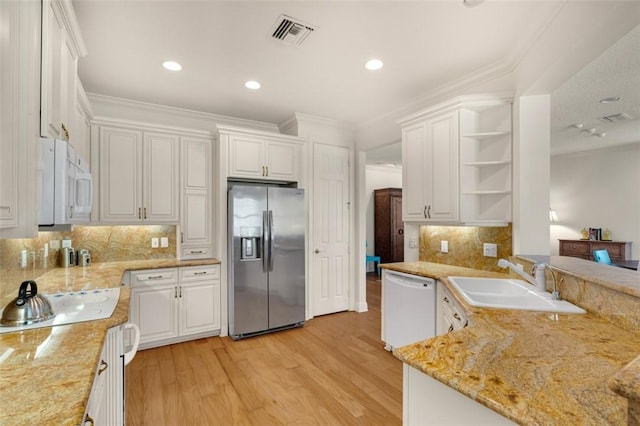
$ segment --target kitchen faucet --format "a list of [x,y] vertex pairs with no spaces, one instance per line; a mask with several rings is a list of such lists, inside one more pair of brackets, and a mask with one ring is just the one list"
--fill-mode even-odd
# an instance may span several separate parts
[[541,267],[543,273],[539,273],[537,267],[535,272],[536,276],[535,278],[525,272],[519,267],[505,259],[500,259],[498,262],[498,266],[504,268],[508,267],[508,268],[522,277],[536,288],[541,291],[546,291],[546,282],[544,272],[544,266]]
[[535,277],[526,273],[519,267],[510,262],[505,259],[500,259],[498,262],[498,266],[503,268],[507,267],[514,272],[521,276],[530,283],[535,286],[538,290],[546,292],[546,280],[545,269],[549,268],[553,282],[554,289],[551,295],[551,300],[561,300],[560,292],[557,289],[555,274],[549,265],[543,262],[538,262],[533,265],[531,269],[531,274],[535,274]]

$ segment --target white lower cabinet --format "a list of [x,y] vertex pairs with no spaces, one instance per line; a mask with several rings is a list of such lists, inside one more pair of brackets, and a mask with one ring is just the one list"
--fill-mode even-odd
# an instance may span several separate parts
[[[124,425],[125,366],[133,359],[138,348],[137,330],[133,324],[125,324],[110,328],[107,332],[99,361],[96,370],[93,384],[83,419],[83,425],[99,426]],[[126,348],[129,351],[125,353],[125,335],[128,329],[132,329],[134,338],[130,348]]]
[[462,307],[456,300],[451,293],[442,282],[438,282],[437,289],[436,318],[436,334],[439,335],[445,334],[455,330],[463,328],[467,326],[468,322],[467,314]]
[[416,369],[404,363],[403,368],[403,425],[470,425],[479,426],[512,425],[516,424],[505,417],[474,400]]
[[147,348],[220,334],[220,265],[199,266],[161,269],[132,272],[130,281],[132,286],[130,315],[132,320],[140,329],[140,348]]

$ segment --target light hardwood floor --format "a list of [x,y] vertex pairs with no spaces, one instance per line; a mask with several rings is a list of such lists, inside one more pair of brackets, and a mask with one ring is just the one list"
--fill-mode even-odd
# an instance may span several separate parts
[[228,337],[215,337],[141,351],[127,368],[126,418],[128,425],[178,426],[177,425],[386,425],[401,424],[402,402],[402,363],[384,349],[380,337],[380,283],[375,273],[367,276],[367,299],[369,311],[361,314],[349,312],[328,315],[312,319],[301,328],[279,332],[234,342]]

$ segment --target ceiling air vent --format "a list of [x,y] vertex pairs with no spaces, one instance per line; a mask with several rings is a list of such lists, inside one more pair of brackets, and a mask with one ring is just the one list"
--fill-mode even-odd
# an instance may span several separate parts
[[298,19],[290,17],[286,15],[280,15],[272,31],[272,37],[280,41],[285,44],[297,46],[300,46],[317,27],[306,23]]
[[614,123],[631,119],[631,118],[628,114],[624,113],[617,113],[619,114],[608,115],[610,116],[599,117],[598,120],[605,123]]

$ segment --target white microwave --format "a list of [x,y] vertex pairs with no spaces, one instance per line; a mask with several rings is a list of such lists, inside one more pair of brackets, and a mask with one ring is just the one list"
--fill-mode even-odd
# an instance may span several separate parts
[[65,225],[86,223],[90,221],[93,196],[93,184],[88,163],[78,155],[74,148],[67,141],[41,137],[39,147],[38,172],[38,223],[40,227],[51,227],[59,225]]

